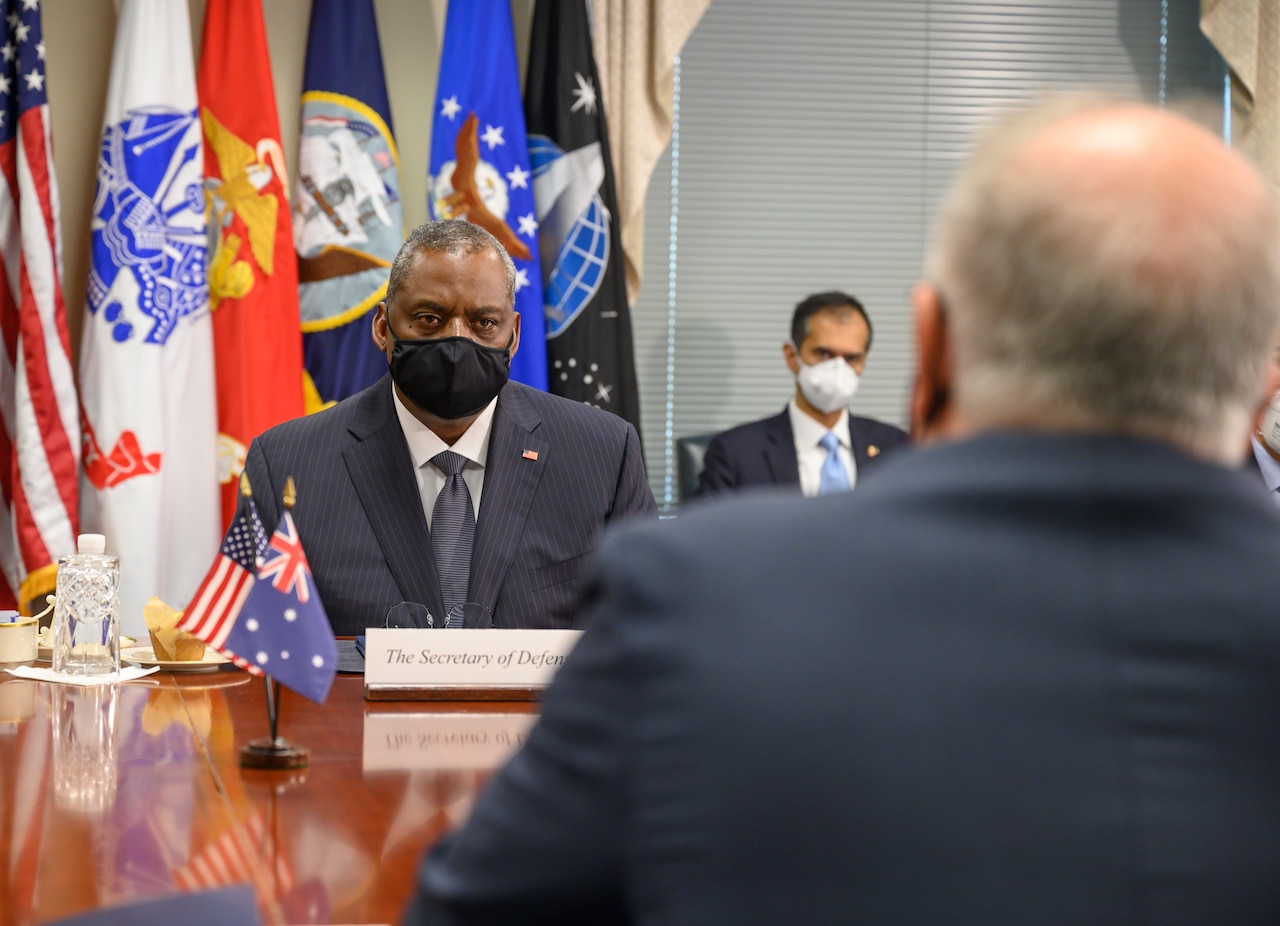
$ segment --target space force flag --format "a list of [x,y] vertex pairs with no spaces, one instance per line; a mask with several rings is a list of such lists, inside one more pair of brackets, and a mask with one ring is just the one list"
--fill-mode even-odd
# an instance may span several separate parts
[[509,0],[473,0],[448,4],[432,132],[428,205],[433,220],[464,218],[492,233],[505,247],[517,267],[515,307],[520,316],[520,346],[511,363],[511,378],[539,389],[547,389],[547,376],[537,218],[534,203],[523,112],[521,106],[512,19]]
[[399,165],[372,0],[313,0],[303,87],[298,165],[293,207],[293,231],[298,258],[301,318],[308,385],[306,399],[308,412],[356,393],[387,373],[387,360],[371,340],[371,316],[384,296],[390,267],[403,239],[403,218],[398,176]]
[[204,135],[206,188],[210,242],[209,280],[217,391],[219,480],[222,487],[222,526],[226,528],[235,512],[238,480],[251,439],[274,424],[303,415],[302,336],[299,330],[297,266],[293,249],[285,160],[281,144],[261,0],[210,0],[206,8],[202,50],[197,83]]
[[78,527],[79,407],[75,387],[63,294],[58,189],[53,169],[51,120],[45,82],[45,52],[39,4],[4,0],[0,7],[6,39],[0,73],[0,170],[0,329],[4,347],[0,355],[0,508],[0,608],[23,607],[27,614],[41,609],[44,595],[54,590],[57,556],[73,551]]
[[206,233],[202,146],[187,4],[168,0],[122,0],[105,108],[92,221],[91,256],[80,365],[84,433],[82,507],[84,529],[105,534],[109,551],[120,555],[122,632],[143,635],[143,604],[154,594],[180,607],[188,602],[218,547],[219,525],[213,354],[206,273]]
[[615,412],[640,430],[640,415],[629,308],[608,133],[598,93],[599,87],[585,0],[538,3],[534,11],[526,84],[526,113],[545,282],[544,295],[548,344],[549,388],[552,392]]

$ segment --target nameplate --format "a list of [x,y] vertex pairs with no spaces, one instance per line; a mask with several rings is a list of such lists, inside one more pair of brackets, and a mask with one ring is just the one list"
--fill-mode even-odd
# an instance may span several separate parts
[[366,634],[365,661],[365,697],[370,700],[480,700],[531,699],[548,684],[581,635],[581,631],[564,630],[435,629],[369,628]]
[[363,771],[428,769],[435,770],[486,770],[496,768],[524,743],[537,716],[533,713],[469,714],[416,714],[387,713],[366,715],[364,728]]

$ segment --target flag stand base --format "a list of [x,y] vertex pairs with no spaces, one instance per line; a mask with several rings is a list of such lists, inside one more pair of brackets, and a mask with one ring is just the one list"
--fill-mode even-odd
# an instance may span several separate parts
[[279,683],[269,677],[264,677],[270,735],[252,740],[240,749],[240,766],[248,768],[282,770],[303,768],[309,764],[309,749],[292,743],[277,734],[279,714]]
[[309,763],[309,750],[305,747],[294,744],[281,737],[264,737],[252,741],[240,749],[240,765],[247,768],[266,769],[294,769],[306,767]]

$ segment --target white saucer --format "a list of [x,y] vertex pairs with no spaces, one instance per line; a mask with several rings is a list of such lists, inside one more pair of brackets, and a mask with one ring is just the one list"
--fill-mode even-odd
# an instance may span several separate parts
[[[49,628],[42,628],[38,640],[37,661],[52,661],[52,644],[48,642],[51,638],[48,632]],[[125,649],[137,646],[137,639],[127,635],[121,635],[120,644],[122,655]]]
[[229,659],[211,648],[207,649],[201,660],[185,661],[169,661],[156,659],[152,647],[137,646],[127,649],[121,648],[121,660],[142,667],[157,667],[163,670],[174,672],[194,673],[215,671],[222,665],[229,663]]

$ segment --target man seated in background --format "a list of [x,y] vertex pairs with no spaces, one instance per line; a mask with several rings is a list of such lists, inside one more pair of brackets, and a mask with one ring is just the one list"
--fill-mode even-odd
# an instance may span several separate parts
[[754,486],[774,485],[798,487],[806,497],[853,489],[859,474],[875,463],[881,455],[907,440],[904,431],[891,425],[850,414],[848,406],[853,399],[871,347],[873,327],[861,302],[846,293],[834,291],[810,295],[795,307],[791,325],[791,341],[783,345],[783,356],[796,381],[795,395],[781,414],[735,427],[714,437],[708,445],[700,475],[697,496],[708,496]]
[[[510,359],[519,346],[519,316],[514,311],[516,271],[507,252],[492,235],[472,223],[460,220],[423,224],[410,235],[392,265],[386,295],[373,320],[372,338],[388,358],[389,374],[372,386],[325,411],[271,428],[251,443],[245,469],[264,523],[276,524],[285,480],[294,476],[298,493],[295,522],[335,635],[359,635],[369,626],[383,626],[389,609],[403,600],[427,606],[432,626],[571,627],[587,563],[603,525],[632,516],[657,514],[634,427],[613,414],[508,381]],[[540,339],[526,349],[544,350]]]
[[981,142],[944,203],[924,282],[913,293],[919,363],[912,401],[912,425],[925,443],[852,493],[817,502],[770,497],[713,505],[657,527],[633,526],[605,537],[588,600],[589,628],[545,695],[543,713],[523,749],[486,787],[465,826],[436,846],[423,866],[407,923],[672,922],[724,923],[1259,924],[1280,921],[1280,626],[1274,606],[1280,518],[1238,474],[1280,316],[1280,218],[1272,186],[1213,134],[1171,113],[1145,106],[1076,99],[1051,101]]
[[1280,506],[1280,344],[1272,350],[1270,357],[1268,386],[1266,399],[1259,408],[1250,442],[1250,452],[1246,455],[1245,468],[1255,474],[1273,503]]

